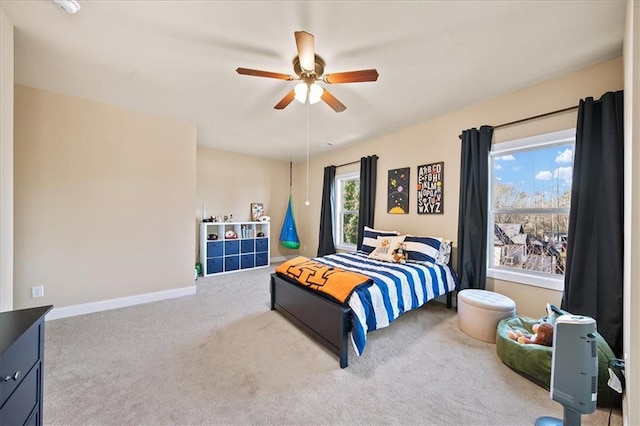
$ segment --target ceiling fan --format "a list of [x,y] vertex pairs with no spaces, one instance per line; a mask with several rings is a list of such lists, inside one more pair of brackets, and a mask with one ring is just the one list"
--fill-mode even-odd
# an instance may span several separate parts
[[295,76],[287,74],[244,68],[236,68],[237,74],[278,79],[287,81],[298,80],[302,81],[273,107],[278,110],[285,109],[295,98],[304,104],[308,97],[310,104],[322,100],[336,112],[343,112],[347,107],[328,91],[315,82],[334,84],[377,81],[378,73],[376,69],[371,69],[341,72],[324,75],[325,62],[319,55],[315,54],[314,45],[314,36],[304,31],[296,31],[295,36],[298,54],[293,60],[293,67]]

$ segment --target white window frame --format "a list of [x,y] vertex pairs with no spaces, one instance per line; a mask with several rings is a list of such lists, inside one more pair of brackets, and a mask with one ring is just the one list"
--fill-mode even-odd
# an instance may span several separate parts
[[336,175],[334,182],[335,194],[334,216],[333,220],[334,230],[334,240],[336,249],[348,251],[355,251],[357,246],[356,244],[348,244],[341,241],[343,233],[343,228],[342,217],[343,213],[358,213],[358,211],[342,211],[342,200],[343,196],[342,192],[343,182],[350,180],[359,180],[360,176],[359,171],[352,172]]
[[[575,148],[575,141],[576,129],[573,128],[500,143],[493,144],[488,160],[489,164],[489,175],[487,247],[487,277],[549,289],[563,291],[564,287],[564,276],[560,276],[533,271],[516,270],[493,264],[494,238],[495,240],[493,215],[500,212],[499,209],[493,209],[493,191],[494,179],[493,158],[528,150],[537,149],[558,145],[572,144]],[[546,209],[550,213],[569,214],[569,208],[562,209]],[[536,209],[537,213],[542,210]]]

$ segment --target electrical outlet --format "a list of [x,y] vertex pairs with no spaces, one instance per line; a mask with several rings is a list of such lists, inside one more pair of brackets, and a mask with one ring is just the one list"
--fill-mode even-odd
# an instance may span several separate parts
[[44,297],[44,286],[36,286],[31,288],[32,296],[32,298],[37,298]]

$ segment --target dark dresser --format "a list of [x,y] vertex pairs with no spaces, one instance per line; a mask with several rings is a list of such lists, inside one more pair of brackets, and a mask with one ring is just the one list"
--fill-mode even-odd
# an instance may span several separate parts
[[33,308],[0,313],[0,426],[27,425],[43,425],[42,413],[43,383],[44,329],[44,317],[53,306],[44,306]]

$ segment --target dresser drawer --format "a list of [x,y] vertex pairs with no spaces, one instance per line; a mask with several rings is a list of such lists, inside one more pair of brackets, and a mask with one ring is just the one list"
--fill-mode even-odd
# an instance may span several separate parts
[[[0,389],[0,408],[4,405],[7,398],[11,395],[38,360],[40,355],[40,335],[42,327],[42,322],[38,322],[33,325],[16,340],[14,344],[3,353],[0,357]],[[11,377],[8,381],[4,381],[8,376]]]
[[0,409],[0,425],[24,425],[30,417],[38,403],[39,390],[38,388],[40,369],[40,364],[31,370],[31,371],[21,382],[10,399]]

